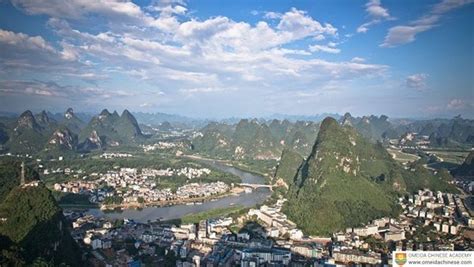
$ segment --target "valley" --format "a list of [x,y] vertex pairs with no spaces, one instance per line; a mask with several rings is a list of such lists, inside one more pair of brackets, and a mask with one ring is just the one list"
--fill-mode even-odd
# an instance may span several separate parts
[[[414,214],[412,209],[421,206],[425,215],[445,205],[455,213],[447,213],[442,217],[431,213],[429,218],[422,217],[442,233],[445,220],[455,220],[456,228],[448,228],[447,233],[456,236],[466,233],[471,219],[467,195],[472,193],[472,179],[469,152],[473,121],[456,118],[446,124],[464,124],[466,128],[457,128],[467,139],[449,141],[441,146],[430,138],[415,131],[427,132],[416,121],[412,126],[398,125],[384,116],[355,118],[347,114],[336,119],[328,117],[321,121],[304,121],[244,119],[234,124],[211,122],[201,128],[183,123],[175,124],[163,122],[157,125],[143,125],[127,110],[121,114],[104,110],[98,116],[90,116],[90,123],[81,122],[70,107],[62,116],[51,119],[46,111],[35,115],[27,110],[17,118],[2,118],[5,134],[0,161],[6,166],[23,162],[35,173],[35,177],[49,190],[68,220],[74,223],[85,222],[96,225],[102,223],[120,224],[115,231],[122,231],[131,226],[142,228],[157,227],[166,235],[167,231],[185,233],[184,240],[192,240],[193,232],[199,236],[197,244],[210,238],[223,237],[221,232],[203,235],[190,225],[215,222],[224,223],[223,227],[239,233],[252,221],[263,225],[263,239],[256,239],[263,245],[269,236],[284,242],[303,242],[304,246],[318,246],[317,252],[324,256],[328,251],[324,244],[334,238],[333,245],[349,244],[355,232],[376,254],[364,254],[370,262],[379,262],[379,255],[384,255],[388,246],[444,246],[450,236],[438,235],[436,242],[412,237],[407,244],[407,236],[435,233],[428,229],[418,228],[421,210]],[[70,229],[73,236],[81,235],[79,244],[87,250],[94,247],[106,249],[106,239],[102,239],[100,246],[88,240],[98,234],[79,234],[80,227]],[[378,220],[388,220],[391,231],[380,234],[386,223],[381,222],[376,235],[366,233]],[[429,203],[412,201],[434,195],[438,196]],[[471,246],[470,240],[464,239],[456,245],[462,247]],[[382,237],[382,241],[372,242],[377,235]],[[336,257],[347,257],[351,252],[347,252]],[[182,228],[168,229],[167,224]],[[409,231],[408,226],[423,230]],[[130,237],[141,241],[145,237]]]

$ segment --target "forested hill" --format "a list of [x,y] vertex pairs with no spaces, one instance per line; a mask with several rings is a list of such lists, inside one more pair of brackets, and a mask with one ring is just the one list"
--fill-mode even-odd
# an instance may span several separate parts
[[[0,170],[0,175],[2,186],[2,201],[0,205],[0,242],[1,256],[0,254],[0,266],[18,266],[31,265],[35,263],[46,263],[56,266],[63,264],[71,266],[81,266],[81,254],[78,246],[72,238],[69,231],[61,209],[57,204],[50,191],[40,182],[29,176],[34,173],[31,169],[26,172],[28,178],[26,185],[18,185],[17,168],[19,164],[15,163],[8,166],[2,163]],[[9,183],[5,180],[15,181]]]
[[[398,210],[396,203],[397,195],[410,191],[415,191],[422,188],[445,191],[455,191],[456,189],[447,183],[445,174],[436,176],[421,166],[416,165],[412,167],[415,171],[406,170],[394,160],[380,144],[374,144],[362,136],[351,126],[342,126],[335,120],[331,118],[326,118],[321,125],[319,133],[310,155],[298,168],[292,179],[285,174],[290,183],[287,195],[288,200],[285,210],[290,219],[294,221],[306,232],[310,234],[328,234],[346,227],[359,225],[379,217],[396,214]],[[290,157],[293,163],[280,162],[280,166],[287,165],[294,169],[295,157]]]

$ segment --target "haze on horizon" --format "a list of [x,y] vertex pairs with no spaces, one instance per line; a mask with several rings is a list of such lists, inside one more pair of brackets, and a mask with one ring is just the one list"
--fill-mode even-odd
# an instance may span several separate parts
[[26,109],[60,112],[71,106],[77,112],[96,112],[104,108],[148,112],[163,112],[201,118],[260,117],[276,114],[307,115],[350,112],[355,115],[385,114],[391,117],[451,117],[459,114],[467,118],[474,118],[474,50],[473,0],[382,1],[376,0],[344,1],[235,1],[231,2],[213,1],[158,0],[142,1],[100,0],[93,1],[79,0],[62,1],[57,0],[2,0],[0,4],[0,111],[21,112]]

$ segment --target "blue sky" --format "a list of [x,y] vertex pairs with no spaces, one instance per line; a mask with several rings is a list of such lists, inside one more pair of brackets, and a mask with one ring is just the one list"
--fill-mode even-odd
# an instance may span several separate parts
[[474,118],[474,7],[473,0],[380,1],[376,0],[252,1],[205,1],[165,0],[160,1],[78,0],[0,0],[0,110],[19,112],[25,109],[62,111],[71,106],[78,111],[96,112],[104,108],[150,112],[165,112],[197,117],[263,116],[276,113],[299,115],[309,115],[327,112],[340,113],[350,112],[355,115],[384,114],[394,117],[450,117],[458,114]]

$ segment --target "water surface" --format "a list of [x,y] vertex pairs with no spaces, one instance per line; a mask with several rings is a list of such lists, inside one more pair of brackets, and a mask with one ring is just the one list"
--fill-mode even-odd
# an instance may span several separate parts
[[[218,208],[226,208],[234,205],[237,206],[251,207],[264,202],[271,194],[270,190],[266,188],[258,188],[260,189],[253,190],[252,193],[242,193],[236,196],[234,195],[225,197],[211,201],[207,201],[199,205],[178,205],[162,207],[148,207],[140,210],[134,209],[126,209],[119,211],[110,211],[104,212],[99,209],[90,209],[87,213],[100,217],[104,217],[112,219],[121,219],[126,218],[136,220],[134,221],[145,223],[149,221],[154,221],[158,219],[163,220],[177,219],[187,215]],[[240,177],[242,179],[242,183],[257,184],[263,184],[265,180],[262,176],[247,172],[241,170],[216,161],[204,159],[200,159],[200,161],[222,171],[233,174]]]

